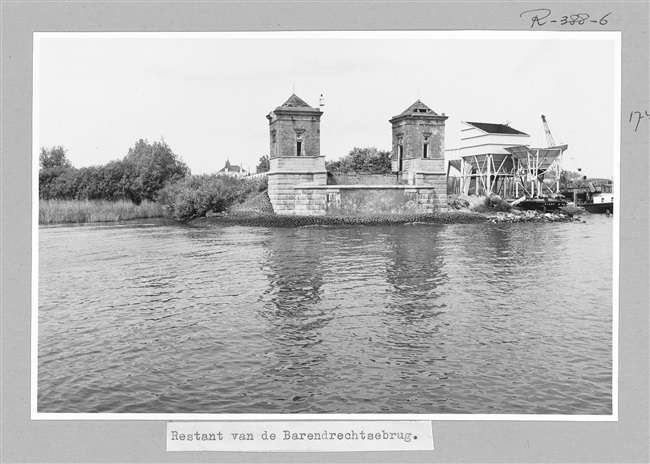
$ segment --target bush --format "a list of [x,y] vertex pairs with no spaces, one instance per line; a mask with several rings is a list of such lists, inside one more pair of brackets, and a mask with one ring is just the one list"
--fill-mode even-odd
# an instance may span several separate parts
[[240,204],[234,204],[230,206],[228,210],[229,214],[238,213],[266,213],[273,214],[274,212],[267,190],[256,194],[254,193],[249,196],[247,200]]
[[331,172],[352,172],[363,173],[382,174],[391,173],[391,152],[387,151],[381,151],[374,147],[364,148],[355,147],[347,156],[335,161],[326,162],[326,169]]
[[490,194],[483,197],[484,200],[482,204],[477,205],[472,209],[476,212],[484,213],[501,212],[508,212],[512,211],[513,207],[508,202],[504,200],[498,195],[494,194]]
[[457,210],[467,208],[471,205],[470,204],[465,198],[457,198],[448,202],[448,203],[452,208]]
[[260,178],[258,178],[258,190],[259,192],[263,192],[268,190],[268,176],[264,176]]
[[257,194],[263,184],[263,179],[243,179],[227,176],[213,174],[211,175],[201,175],[189,176],[165,187],[159,192],[157,199],[162,205],[167,216],[182,220],[187,220],[206,215],[208,212],[215,213],[225,212],[231,205],[244,202],[252,194]]
[[77,198],[78,182],[77,169],[68,167],[57,166],[57,167],[42,168],[39,172],[39,199],[49,199],[72,200]]

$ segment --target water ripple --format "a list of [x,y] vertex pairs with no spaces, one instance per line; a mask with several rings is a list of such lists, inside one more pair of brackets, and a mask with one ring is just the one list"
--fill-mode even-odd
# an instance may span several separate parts
[[595,216],[591,224],[435,225],[277,229],[185,225],[167,221],[79,227],[44,227],[40,228],[38,409],[42,412],[261,413],[360,413],[611,414],[612,314],[611,222]]

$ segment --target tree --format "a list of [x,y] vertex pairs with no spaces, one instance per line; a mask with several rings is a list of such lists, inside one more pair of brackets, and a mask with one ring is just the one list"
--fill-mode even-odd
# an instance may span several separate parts
[[72,168],[72,164],[66,157],[67,150],[60,146],[53,146],[55,147],[48,148],[42,147],[39,157],[39,161],[40,169],[63,168]]
[[122,160],[111,161],[107,165],[74,168],[65,156],[66,152],[62,147],[42,148],[40,158],[41,169],[39,173],[39,197],[43,199],[92,199],[115,200],[128,199],[138,204],[143,200],[155,200],[158,192],[167,184],[182,178],[189,174],[189,169],[173,151],[162,141],[151,144],[141,138]]
[[338,160],[326,163],[326,167],[329,171],[348,172],[383,174],[391,173],[391,153],[388,151],[383,151],[379,150],[375,147],[361,148],[355,147],[349,154]]
[[167,184],[182,178],[190,174],[189,168],[171,149],[163,140],[151,144],[146,140],[140,139],[129,151],[123,160],[130,182],[129,195],[136,204],[145,199],[154,201],[158,192]]
[[127,166],[122,160],[114,160],[105,165],[102,170],[103,178],[102,182],[105,195],[105,199],[114,200],[122,200],[131,198],[131,180]]
[[55,167],[39,171],[39,199],[57,199],[70,200],[79,199],[79,189],[81,182],[81,178],[79,170],[75,168],[67,168]]
[[73,199],[75,194],[75,169],[66,156],[67,151],[61,146],[56,146],[49,148],[42,147],[39,156],[39,198],[46,199]]
[[268,155],[264,155],[259,159],[259,163],[256,167],[256,173],[261,173],[268,172],[270,169],[270,160]]

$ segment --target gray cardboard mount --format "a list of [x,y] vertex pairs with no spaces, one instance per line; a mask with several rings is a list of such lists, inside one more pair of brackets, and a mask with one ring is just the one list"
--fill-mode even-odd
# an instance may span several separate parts
[[[2,31],[2,210],[2,462],[469,462],[648,462],[649,423],[648,418],[648,312],[649,138],[648,120],[643,121],[636,132],[628,119],[632,111],[648,112],[649,2],[554,2],[543,4],[524,2],[208,2],[91,2],[1,2]],[[65,31],[168,31],[380,30],[530,30],[530,23],[519,18],[522,11],[543,7],[554,9],[560,14],[612,12],[607,25],[588,24],[578,30],[622,31],[621,176],[619,363],[619,418],[618,422],[493,421],[439,421],[434,423],[435,452],[385,453],[312,453],[260,455],[245,453],[166,453],[165,448],[166,422],[116,421],[30,421],[31,283],[31,235],[32,155],[32,41],[34,32]],[[566,26],[548,24],[544,30],[567,30]]]

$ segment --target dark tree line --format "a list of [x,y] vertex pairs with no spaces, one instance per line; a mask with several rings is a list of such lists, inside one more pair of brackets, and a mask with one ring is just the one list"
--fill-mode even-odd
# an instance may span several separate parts
[[91,200],[129,200],[137,204],[144,200],[155,201],[159,191],[165,186],[190,174],[189,169],[164,141],[150,143],[140,138],[123,159],[109,162],[105,165],[75,168],[66,157],[66,151],[63,147],[41,148],[39,159],[40,168],[39,175],[39,199]]
[[362,148],[355,147],[349,154],[335,161],[326,162],[326,167],[329,172],[339,172],[343,173],[348,172],[362,173],[383,174],[391,173],[391,152],[379,150],[376,147]]
[[[335,161],[326,161],[326,169],[331,172],[348,173],[346,172],[380,174],[387,174],[392,172],[391,167],[391,152],[380,150],[374,147],[362,148],[356,147],[345,156]],[[256,167],[256,173],[262,173],[270,171],[270,161],[268,155],[264,155],[259,159],[259,163]]]

